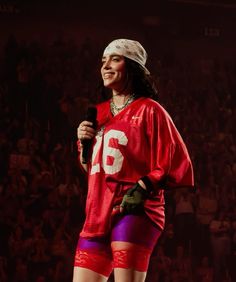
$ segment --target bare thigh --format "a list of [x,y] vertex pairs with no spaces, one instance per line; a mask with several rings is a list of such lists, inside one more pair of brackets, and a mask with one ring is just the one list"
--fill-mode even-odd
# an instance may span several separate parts
[[74,268],[73,277],[73,282],[105,282],[107,281],[107,277],[104,276],[89,269],[84,268],[75,266]]

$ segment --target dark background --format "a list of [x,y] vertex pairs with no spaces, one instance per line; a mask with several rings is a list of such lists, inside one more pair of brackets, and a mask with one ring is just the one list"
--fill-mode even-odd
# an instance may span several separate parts
[[[198,192],[190,197],[194,212],[188,221],[185,216],[177,220],[176,207],[178,203],[179,192],[174,192],[166,195],[167,220],[166,231],[173,224],[172,252],[166,254],[174,261],[178,244],[183,245],[187,258],[191,262],[194,281],[201,282],[197,272],[203,257],[207,256],[216,276],[215,282],[235,281],[236,226],[235,193],[235,117],[236,69],[236,1],[199,0],[121,1],[116,2],[106,1],[6,1],[0,0],[0,172],[0,257],[0,281],[57,281],[71,281],[74,253],[79,232],[83,222],[86,193],[86,179],[77,162],[76,128],[82,119],[89,104],[101,100],[97,93],[100,76],[99,70],[102,51],[109,42],[116,38],[128,38],[140,41],[148,52],[147,66],[158,83],[159,102],[168,110],[187,145],[194,167],[196,185]],[[231,225],[227,233],[230,239],[230,253],[213,253],[209,224],[204,225],[199,221],[201,193],[209,189],[218,208],[210,213],[211,219],[217,218],[219,211],[223,211]],[[156,250],[153,255],[154,270],[150,268],[148,278],[151,282],[166,281],[163,270],[155,260]],[[168,235],[164,234],[160,245],[164,246]],[[162,275],[157,281],[155,269],[159,269]],[[218,261],[218,257],[227,257],[226,262]],[[193,281],[179,277],[177,281]],[[174,273],[173,267],[166,272]]]

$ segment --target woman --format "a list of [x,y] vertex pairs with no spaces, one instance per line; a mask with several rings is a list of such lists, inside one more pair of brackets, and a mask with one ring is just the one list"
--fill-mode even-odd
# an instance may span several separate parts
[[[145,280],[146,274],[151,253],[164,227],[165,216],[164,211],[164,194],[163,189],[167,187],[188,186],[193,187],[193,175],[191,162],[186,148],[182,139],[169,115],[161,105],[153,99],[157,93],[148,70],[145,66],[147,55],[145,50],[139,42],[127,39],[118,39],[113,41],[105,48],[102,59],[101,73],[104,87],[111,91],[111,98],[97,105],[97,126],[94,130],[95,124],[88,120],[82,121],[78,128],[78,147],[80,155],[80,161],[84,169],[88,174],[88,191],[86,205],[86,219],[78,243],[75,256],[74,273],[73,282],[106,281],[114,268],[115,281],[130,282],[141,282]],[[88,163],[84,163],[82,156],[85,142],[92,139],[92,149]]]

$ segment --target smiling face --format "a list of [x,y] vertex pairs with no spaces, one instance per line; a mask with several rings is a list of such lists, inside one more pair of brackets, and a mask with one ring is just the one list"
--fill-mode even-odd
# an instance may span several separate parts
[[127,80],[126,64],[125,59],[124,57],[116,54],[112,54],[104,56],[103,55],[102,62],[101,73],[103,81],[105,87],[109,88],[117,92],[121,92],[125,87],[128,81]]

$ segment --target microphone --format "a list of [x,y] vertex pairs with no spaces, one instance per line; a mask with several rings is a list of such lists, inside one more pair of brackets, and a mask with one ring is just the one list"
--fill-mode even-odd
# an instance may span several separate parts
[[[82,157],[82,163],[85,164],[88,162],[90,150],[93,140],[91,139],[84,139],[86,140],[82,140],[81,142],[83,146]],[[86,121],[89,121],[93,123],[92,128],[96,129],[97,123],[96,119],[97,117],[97,109],[98,108],[90,106],[92,107],[88,107],[87,112],[85,118]]]

